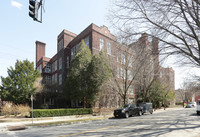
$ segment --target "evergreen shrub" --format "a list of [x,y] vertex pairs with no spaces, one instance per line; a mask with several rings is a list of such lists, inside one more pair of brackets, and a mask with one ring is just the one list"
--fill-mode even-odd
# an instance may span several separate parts
[[[78,108],[76,109],[37,109],[33,110],[33,115],[34,119],[36,117],[49,117],[60,116],[64,116],[77,115],[92,114],[92,109],[90,108],[82,109],[84,108]],[[30,116],[32,117],[32,112],[30,112]]]

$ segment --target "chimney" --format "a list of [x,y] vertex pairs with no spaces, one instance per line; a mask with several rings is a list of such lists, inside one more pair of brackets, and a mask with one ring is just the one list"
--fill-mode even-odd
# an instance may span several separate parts
[[143,33],[140,38],[139,41],[140,39],[140,43],[145,45],[145,47],[148,43],[148,34],[147,33]]
[[159,66],[160,68],[159,61],[159,42],[158,38],[154,37],[153,36],[152,43],[152,47],[154,59],[154,73],[156,74],[156,78],[158,79],[160,74]]
[[159,53],[158,49],[160,48],[158,46],[159,42],[158,38],[154,37],[153,36],[152,43],[153,53],[156,55],[160,54]]
[[42,57],[46,56],[45,55],[45,49],[46,43],[41,42],[39,41],[34,42],[36,43],[36,67],[38,62]]

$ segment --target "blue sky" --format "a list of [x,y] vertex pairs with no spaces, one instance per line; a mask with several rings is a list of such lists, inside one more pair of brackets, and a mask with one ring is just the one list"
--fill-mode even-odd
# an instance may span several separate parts
[[7,77],[7,68],[14,65],[17,59],[22,60],[27,59],[31,61],[35,61],[35,41],[38,40],[46,43],[46,57],[52,57],[56,52],[56,45],[57,37],[62,30],[66,29],[74,33],[78,34],[88,26],[92,23],[94,23],[99,26],[103,25],[107,25],[106,16],[109,5],[109,0],[61,0],[57,1],[45,0],[44,9],[45,7],[45,12],[43,12],[43,22],[39,23],[34,21],[30,18],[28,14],[29,10],[29,0],[1,0],[0,11],[1,20],[0,27],[0,76]]
[[[112,31],[106,16],[110,7],[112,0],[61,0],[57,1],[53,0],[45,0],[45,12],[43,12],[43,22],[39,23],[34,21],[30,18],[28,14],[29,10],[29,0],[2,0],[0,6],[0,15],[1,19],[0,26],[0,76],[7,77],[7,68],[14,65],[17,59],[22,60],[28,59],[30,61],[35,61],[35,41],[38,40],[46,43],[46,57],[52,57],[57,52],[56,47],[57,37],[63,29],[65,29],[77,34],[78,34],[82,31],[88,26],[93,23],[99,26],[106,25]],[[176,88],[178,88],[181,83],[187,76],[186,74],[192,71],[185,68],[174,67],[176,74]],[[169,58],[166,62],[165,66],[170,67],[174,66],[174,64],[170,64]]]

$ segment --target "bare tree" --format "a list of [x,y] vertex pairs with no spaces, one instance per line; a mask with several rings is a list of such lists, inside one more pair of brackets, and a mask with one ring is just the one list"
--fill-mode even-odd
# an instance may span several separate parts
[[[158,57],[158,53],[153,52],[157,49],[153,47],[156,45],[158,49],[158,43],[155,44],[155,39],[151,42],[148,41],[148,36],[145,32],[136,42],[130,44],[129,40],[125,39],[124,38],[123,44],[118,44],[116,50],[116,59],[117,61],[112,64],[113,72],[112,70],[113,75],[112,86],[112,90],[116,91],[120,96],[122,99],[123,104],[129,103],[132,102],[137,102],[136,96],[134,94],[134,90],[136,95],[138,94],[146,96],[142,98],[142,101],[145,101],[145,97],[147,97],[148,90],[150,87],[155,76],[157,76],[157,71],[156,71],[159,66]],[[140,87],[138,88],[136,90],[136,87]]]
[[178,89],[177,91],[176,89],[176,94],[175,95],[178,101],[180,99],[182,101],[183,105],[184,108],[185,96],[185,90],[183,89]]
[[[116,57],[117,61],[112,63],[111,66],[112,66],[112,70],[113,78],[111,82],[112,88],[112,90],[118,93],[122,100],[123,104],[129,103],[128,102],[128,96],[134,94],[133,88],[134,86],[134,80],[136,77],[137,71],[134,70],[135,60],[135,54],[131,48],[126,44],[120,44],[117,46],[116,53]],[[132,102],[134,101],[133,99]],[[134,98],[133,96],[132,98]]]
[[[200,86],[198,81],[190,81],[186,80],[188,81],[183,82],[181,86],[181,89],[176,90],[176,96],[177,100],[181,99],[183,103],[189,101],[187,100],[194,101],[194,98],[192,97],[195,97],[199,95],[200,95]],[[184,108],[184,103],[183,106]]]
[[197,0],[137,0],[116,0],[112,9],[111,18],[113,26],[117,28],[120,31],[126,33],[127,36],[135,36],[142,33],[146,32],[150,34],[155,37],[157,37],[162,44],[162,53],[167,55],[180,55],[180,61],[185,64],[192,65],[198,67],[200,66],[200,6],[200,2]]

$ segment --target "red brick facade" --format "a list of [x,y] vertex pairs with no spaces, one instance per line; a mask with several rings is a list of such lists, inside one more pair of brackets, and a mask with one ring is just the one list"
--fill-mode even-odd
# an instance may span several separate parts
[[[101,49],[100,43],[103,42],[103,48],[108,54],[110,60],[115,69],[122,66],[121,61],[121,55],[118,55],[121,50],[127,50],[127,46],[118,46],[120,45],[117,41],[116,36],[112,35],[106,26],[99,27],[94,24],[91,24],[84,30],[78,35],[75,34],[66,30],[64,30],[58,35],[57,40],[57,53],[54,57],[50,58],[45,58],[45,45],[47,44],[37,41],[36,42],[36,65],[37,69],[42,69],[42,75],[44,80],[47,83],[55,84],[57,89],[49,89],[53,92],[63,93],[63,86],[65,82],[69,69],[70,63],[76,53],[76,48],[81,41],[84,40],[86,44],[91,50],[92,54],[98,54]],[[129,55],[137,56],[137,52],[131,52],[138,46],[146,46],[146,49],[151,48],[154,52],[153,59],[154,65],[153,69],[155,74],[159,76],[159,69],[158,71],[159,66],[158,45],[158,40],[154,38],[152,42],[148,42],[148,36],[145,32],[138,41],[128,46],[133,46],[132,50],[128,51]],[[105,108],[113,108],[117,107],[121,105],[121,100],[118,94],[112,91],[105,90],[104,93],[105,96],[102,97],[102,103],[99,103]],[[133,88],[133,94],[128,94],[129,98],[135,100],[135,88]],[[135,83],[133,81],[133,86]],[[107,47],[110,46],[110,48]]]

